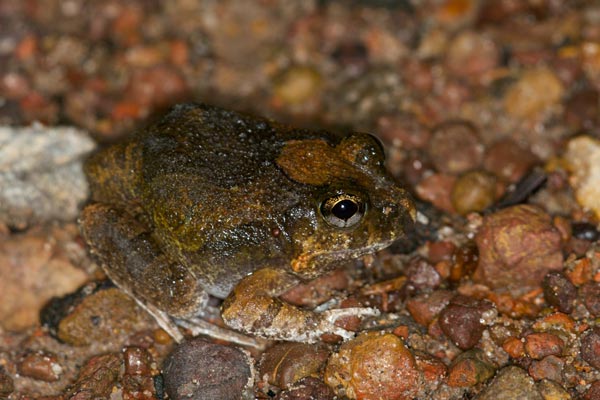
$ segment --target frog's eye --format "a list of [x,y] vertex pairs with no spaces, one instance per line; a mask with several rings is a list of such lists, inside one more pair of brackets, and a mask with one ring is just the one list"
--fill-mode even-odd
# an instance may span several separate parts
[[360,222],[366,211],[366,203],[359,197],[352,194],[343,193],[341,194],[337,194],[324,200],[320,206],[320,211],[325,221],[331,225],[342,228],[345,228],[353,226]]

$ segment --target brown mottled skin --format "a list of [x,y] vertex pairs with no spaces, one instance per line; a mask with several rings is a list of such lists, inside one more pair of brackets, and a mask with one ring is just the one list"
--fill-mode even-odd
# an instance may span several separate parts
[[268,120],[204,105],[187,104],[175,107],[163,120],[123,143],[112,146],[94,155],[85,166],[92,192],[92,203],[83,210],[80,222],[85,239],[113,281],[138,299],[176,317],[187,318],[196,315],[205,307],[207,293],[223,299],[222,316],[230,327],[259,336],[290,340],[313,341],[326,332],[339,333],[329,315],[297,308],[276,297],[298,283],[324,274],[340,262],[379,250],[403,235],[407,224],[412,223],[415,213],[414,205],[405,190],[400,187],[383,167],[384,157],[380,143],[369,134],[353,133],[345,137],[326,132],[291,129]]

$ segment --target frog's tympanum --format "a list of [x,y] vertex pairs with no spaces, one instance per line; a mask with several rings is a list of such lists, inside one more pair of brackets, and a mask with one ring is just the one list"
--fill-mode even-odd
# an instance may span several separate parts
[[331,133],[288,128],[270,121],[204,105],[189,104],[175,107],[164,119],[126,142],[114,145],[92,156],[86,166],[92,192],[92,203],[85,208],[80,221],[84,238],[100,260],[107,274],[116,284],[141,302],[173,317],[184,319],[198,315],[207,304],[208,294],[224,299],[220,313],[228,327],[260,337],[312,342],[324,333],[335,333],[348,337],[349,333],[333,324],[339,316],[369,314],[373,310],[366,308],[316,311],[302,309],[282,301],[278,296],[298,283],[320,276],[342,262],[384,248],[400,237],[415,217],[415,208],[406,191],[399,186],[385,169],[382,145],[369,134],[353,133],[343,137]]

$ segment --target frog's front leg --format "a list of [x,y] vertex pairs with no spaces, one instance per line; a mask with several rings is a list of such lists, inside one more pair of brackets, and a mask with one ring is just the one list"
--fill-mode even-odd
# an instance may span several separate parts
[[99,258],[103,268],[109,277],[114,283],[141,303],[150,311],[157,310],[153,314],[165,312],[169,315],[184,318],[196,315],[205,307],[208,297],[196,278],[185,265],[170,260],[153,237],[152,232],[129,214],[104,204],[97,203],[87,206],[83,211],[79,220],[82,234],[92,251]]
[[333,324],[338,318],[348,316],[375,316],[380,313],[374,308],[356,308],[336,309],[319,312],[305,310],[285,302],[277,297],[300,282],[297,278],[284,270],[272,268],[265,268],[255,272],[241,280],[222,304],[222,318],[228,326],[243,332],[267,338],[311,343],[319,340],[322,334],[327,333],[337,334],[345,339],[351,338],[355,334]]

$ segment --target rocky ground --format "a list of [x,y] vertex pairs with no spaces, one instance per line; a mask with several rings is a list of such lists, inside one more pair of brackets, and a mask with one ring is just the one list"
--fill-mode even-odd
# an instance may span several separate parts
[[[600,399],[600,5],[595,0],[472,0],[168,1],[0,0],[0,389],[0,399],[166,398],[357,399]],[[97,144],[112,142],[158,117],[173,103],[194,100],[243,110],[300,126],[374,132],[386,143],[389,168],[420,201],[421,220],[410,239],[285,294],[287,301],[312,308],[332,297],[344,298],[342,306],[366,305],[381,309],[382,317],[341,322],[358,337],[345,343],[328,336],[320,344],[270,343],[266,350],[242,349],[199,338],[177,346],[131,298],[109,284],[82,244],[75,219],[88,194],[80,162]]]

